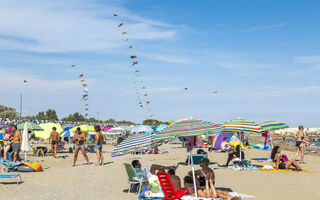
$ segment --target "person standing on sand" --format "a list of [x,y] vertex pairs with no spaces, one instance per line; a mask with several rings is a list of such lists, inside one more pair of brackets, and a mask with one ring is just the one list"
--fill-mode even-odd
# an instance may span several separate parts
[[301,155],[301,161],[298,163],[303,164],[307,164],[304,161],[304,144],[303,142],[305,138],[304,133],[304,128],[301,124],[298,128],[299,129],[297,133],[293,136],[296,138],[296,145],[297,151],[294,158],[295,161],[299,154],[300,153]]
[[19,130],[17,130],[17,126],[15,125],[12,126],[13,133],[14,131],[13,138],[12,150],[13,152],[13,162],[20,161],[19,153],[20,151],[22,139],[22,136]]
[[75,134],[74,135],[72,139],[74,141],[75,145],[74,156],[73,163],[72,167],[74,167],[76,163],[79,151],[80,149],[84,157],[87,162],[88,166],[90,164],[89,162],[88,155],[87,157],[84,144],[86,140],[85,134],[81,132],[81,131],[80,127],[78,127]]
[[60,141],[60,137],[58,133],[56,131],[56,127],[53,127],[52,130],[53,130],[50,135],[49,140],[49,144],[51,141],[52,155],[55,159],[56,158],[58,143]]
[[102,147],[104,138],[103,134],[101,132],[101,127],[98,125],[96,126],[95,127],[96,134],[95,139],[95,146],[97,157],[97,165],[100,166],[98,165],[103,165],[103,161],[104,159],[102,151]]

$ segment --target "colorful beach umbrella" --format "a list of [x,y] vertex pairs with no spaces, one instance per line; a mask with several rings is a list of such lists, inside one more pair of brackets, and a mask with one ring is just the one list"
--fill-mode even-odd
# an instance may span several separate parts
[[82,125],[74,127],[68,131],[75,132],[76,131],[79,126],[80,128],[82,133],[83,132],[95,131],[94,127],[93,126],[85,125]]
[[[43,128],[36,124],[28,122],[27,125],[28,131],[43,131]],[[25,123],[21,123],[23,124],[20,124],[17,126],[18,130],[24,130],[24,127]]]
[[255,123],[255,122],[243,119],[234,119],[236,120],[231,120],[224,123],[226,124],[223,124],[223,132],[240,132],[255,133],[259,133],[264,130],[262,128],[262,127]]
[[63,132],[63,130],[60,124],[50,123],[45,123],[43,124],[39,124],[39,126],[44,130],[42,131],[35,131],[35,136],[39,138],[45,139],[49,139],[50,135],[53,130],[51,129],[54,127],[56,127],[57,134],[58,132],[59,134]]
[[75,132],[65,131],[61,133],[60,137],[73,137]]
[[154,135],[153,139],[156,140],[160,140],[172,138],[177,137],[185,137],[201,135],[213,133],[221,132],[222,128],[222,126],[218,124],[210,122],[197,119],[186,119],[188,120],[183,120],[172,124],[167,127],[160,132]]
[[269,131],[275,130],[287,128],[288,128],[290,127],[286,124],[278,121],[268,121],[264,122],[260,124],[259,124],[262,128],[264,130],[271,130]]
[[143,133],[145,134],[141,134],[135,135],[129,138],[127,138],[123,141],[113,150],[112,155],[113,157],[125,155],[130,153],[134,151],[137,152],[143,152],[147,151],[151,148],[161,145],[161,143],[159,142],[153,142],[152,139],[152,135],[147,133]]

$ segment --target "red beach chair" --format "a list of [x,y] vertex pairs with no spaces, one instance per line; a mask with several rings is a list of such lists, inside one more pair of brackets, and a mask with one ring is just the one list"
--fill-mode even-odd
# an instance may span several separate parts
[[165,195],[163,199],[162,197],[162,200],[168,199],[169,200],[174,200],[179,199],[179,200],[190,191],[186,190],[181,190],[175,191],[175,190],[170,179],[168,175],[168,173],[162,172],[158,172],[157,174],[162,190]]

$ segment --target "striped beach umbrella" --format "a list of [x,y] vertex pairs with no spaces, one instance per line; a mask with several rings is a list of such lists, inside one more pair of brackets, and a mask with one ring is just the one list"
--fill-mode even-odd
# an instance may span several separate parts
[[276,130],[281,129],[288,128],[290,127],[286,124],[278,121],[268,121],[264,122],[260,124],[259,124],[262,128],[264,130]]
[[113,151],[112,154],[113,157],[120,156],[128,154],[132,152],[143,152],[147,151],[151,148],[161,145],[161,143],[159,142],[153,142],[152,139],[152,135],[147,133],[143,133],[145,134],[138,134],[133,136],[129,138],[124,139]]
[[255,133],[259,133],[263,130],[261,126],[252,121],[241,119],[234,119],[236,120],[232,120],[225,122],[225,124],[223,126],[223,132],[240,132]]
[[154,135],[153,140],[160,140],[172,138],[177,137],[185,137],[201,135],[213,133],[217,132],[221,132],[222,128],[222,126],[218,124],[210,122],[197,119],[190,119],[186,120],[183,120],[172,124],[167,127],[160,132]]

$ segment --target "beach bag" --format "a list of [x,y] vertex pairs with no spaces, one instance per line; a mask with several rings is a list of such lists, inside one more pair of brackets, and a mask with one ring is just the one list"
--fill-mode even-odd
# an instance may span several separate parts
[[283,160],[285,163],[289,161],[287,156],[285,155],[286,154],[282,155]]

